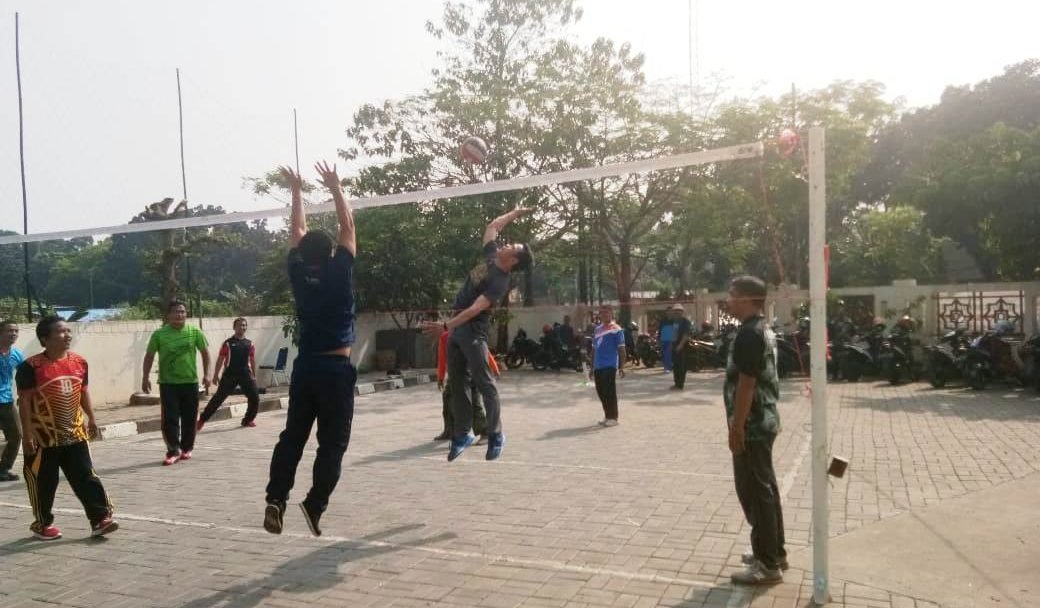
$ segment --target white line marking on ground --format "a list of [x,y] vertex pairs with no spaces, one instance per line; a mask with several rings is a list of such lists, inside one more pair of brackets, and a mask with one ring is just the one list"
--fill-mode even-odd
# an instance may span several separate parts
[[[597,466],[589,465],[578,465],[555,463],[544,463],[510,460],[497,460],[494,466],[505,465],[583,470],[594,471],[623,472],[641,474],[656,474],[693,477],[704,477],[722,479],[732,479],[732,475],[715,474],[668,470]],[[466,464],[486,464],[480,461],[466,460],[458,460],[451,464],[456,467],[458,463]],[[444,461],[444,456],[421,456],[421,460]]]
[[[498,466],[502,465],[597,471],[640,474],[654,474],[689,477],[700,477],[732,480],[732,474],[717,474],[670,470],[633,468],[557,463],[542,463],[501,459],[491,466]],[[211,451],[250,452],[270,454],[273,448],[253,448],[222,446],[196,446],[195,453]],[[363,453],[347,451],[345,465],[349,466],[351,460],[359,460],[377,458],[383,455],[379,453]],[[418,456],[398,458],[387,458],[387,461],[427,460],[425,461],[445,462],[445,456]],[[458,466],[462,464],[477,465],[486,465],[486,461],[478,460],[459,460],[447,466]],[[142,446],[137,449],[145,450]]]
[[806,456],[810,452],[812,438],[811,434],[807,434],[803,442],[795,459],[795,463],[784,476],[780,488],[782,498],[786,499],[798,475]]
[[[729,587],[691,579],[600,568],[565,563],[559,561],[512,557],[507,555],[457,551],[433,547],[375,541],[328,535],[314,537],[308,534],[284,532],[279,536],[325,543],[340,543],[347,542],[367,547],[415,551],[448,557],[483,560],[493,564],[506,564],[550,570],[595,575],[611,576],[640,581],[682,585],[707,589],[724,588]],[[195,522],[119,513],[117,519],[183,527],[219,530],[252,535],[269,535],[262,528],[243,528],[203,522]],[[73,515],[81,515],[83,511],[74,509],[54,508],[54,512]],[[13,503],[0,502],[0,507],[5,507],[31,510],[30,506]]]

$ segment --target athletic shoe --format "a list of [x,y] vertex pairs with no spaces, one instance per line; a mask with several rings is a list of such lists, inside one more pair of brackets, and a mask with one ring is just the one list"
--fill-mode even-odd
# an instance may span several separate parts
[[682,391],[683,389],[683,387],[681,387],[673,385],[674,386],[669,387],[669,390],[676,391]]
[[48,541],[60,539],[62,536],[60,529],[55,526],[51,525],[45,527],[38,531],[34,530],[33,535],[37,540]]
[[18,481],[21,478],[16,474],[12,473],[12,472],[8,470],[6,471],[0,471],[0,482]]
[[109,515],[104,518],[92,526],[91,536],[97,537],[106,535],[119,529],[119,524]]
[[180,460],[190,460],[192,457],[192,451],[188,450],[190,451],[183,451],[180,457]]
[[251,420],[246,422],[244,419],[241,423],[241,427],[253,428],[257,426],[256,422]]
[[181,455],[168,455],[163,459],[162,464],[164,466],[169,466],[175,464],[179,459]]
[[501,455],[505,441],[505,437],[504,433],[492,433],[489,435],[488,446],[486,456],[486,460],[490,461],[496,459]]
[[201,418],[197,420],[196,425],[196,432],[200,432],[203,428],[205,424],[205,423]]
[[[741,557],[741,562],[746,565],[750,565],[755,562],[755,558],[753,553],[744,553]],[[781,571],[787,571],[789,568],[789,564],[786,558],[780,558],[778,566]]]
[[618,425],[619,423],[617,419],[606,419],[603,423],[604,428],[605,427],[613,427]]
[[452,437],[451,436],[448,431],[443,431],[443,432],[434,438],[433,441],[443,441],[448,440]]
[[451,462],[460,456],[466,448],[472,445],[476,440],[475,436],[471,433],[467,433],[463,438],[456,438],[452,440],[448,456],[448,461]]
[[283,522],[285,507],[284,503],[269,501],[266,506],[263,526],[266,531],[273,534],[282,534]]
[[[750,565],[755,562],[755,553],[746,553],[740,557],[740,563],[744,563]],[[787,561],[787,557],[781,557],[779,565],[781,572],[787,572],[787,569],[789,569],[790,565]]]
[[597,425],[601,426],[606,426],[607,419],[603,419],[597,421]]
[[322,533],[319,526],[319,522],[321,515],[320,513],[315,513],[308,509],[305,503],[301,502],[299,506],[304,515],[305,520],[312,534],[317,537],[320,537]]
[[778,569],[767,569],[760,561],[756,559],[745,571],[731,574],[731,583],[741,585],[762,585],[775,584],[783,582],[782,572]]

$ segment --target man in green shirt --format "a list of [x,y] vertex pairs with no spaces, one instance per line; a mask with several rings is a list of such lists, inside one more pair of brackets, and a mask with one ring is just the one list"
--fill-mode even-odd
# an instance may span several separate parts
[[196,352],[201,355],[203,367],[203,384],[207,390],[211,384],[208,345],[205,335],[199,328],[186,325],[186,306],[180,301],[171,301],[167,308],[167,323],[153,333],[149,341],[143,364],[142,391],[149,394],[151,390],[150,374],[155,355],[159,354],[159,381],[163,438],[168,449],[162,464],[166,466],[191,458],[196,432],[196,420],[198,416],[199,400]]
[[748,569],[730,576],[734,584],[773,584],[782,582],[782,571],[788,569],[780,491],[777,484],[772,455],[772,445],[781,428],[777,407],[779,384],[776,369],[776,337],[763,316],[767,290],[765,283],[756,277],[742,276],[732,280],[729,288],[728,311],[742,322],[730,349],[724,387],[724,400],[729,432],[729,446],[732,453],[736,490],[740,504],[751,527],[752,552],[741,557]]

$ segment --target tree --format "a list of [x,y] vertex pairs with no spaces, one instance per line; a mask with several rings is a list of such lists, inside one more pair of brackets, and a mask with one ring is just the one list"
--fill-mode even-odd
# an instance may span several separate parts
[[[857,197],[853,185],[870,159],[873,143],[879,132],[895,118],[896,107],[882,98],[884,88],[880,83],[839,81],[819,90],[751,101],[739,101],[724,105],[714,119],[716,134],[712,146],[729,145],[751,141],[775,142],[785,127],[804,134],[811,125],[824,125],[827,129],[827,158],[828,240],[840,239],[844,218],[864,202]],[[750,256],[758,266],[747,268],[775,283],[786,282],[804,284],[807,272],[808,224],[807,159],[804,142],[790,157],[780,154],[775,145],[767,145],[766,156],[758,162],[731,163],[717,168],[721,178],[753,195],[757,204],[749,217],[748,236],[762,245]]]
[[894,197],[909,201],[925,212],[926,225],[939,234],[946,235],[960,243],[973,255],[986,276],[1004,280],[1031,280],[1038,263],[1037,236],[1040,232],[1040,127],[1028,131],[998,123],[981,132],[967,138],[936,142],[929,157],[916,164],[914,169],[894,192]]
[[941,272],[941,249],[945,239],[933,237],[925,225],[925,213],[912,207],[902,206],[883,210],[870,210],[859,213],[849,219],[845,236],[832,246],[831,284],[836,287],[854,285],[885,285],[894,280],[912,278],[925,282],[934,280]]

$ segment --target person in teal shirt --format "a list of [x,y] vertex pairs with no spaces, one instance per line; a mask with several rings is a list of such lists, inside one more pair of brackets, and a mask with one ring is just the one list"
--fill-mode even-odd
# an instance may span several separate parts
[[211,386],[210,361],[207,339],[201,329],[186,325],[187,312],[184,303],[172,300],[167,308],[167,323],[153,333],[149,341],[143,365],[142,392],[151,393],[150,374],[155,355],[159,355],[159,380],[162,434],[166,445],[166,455],[163,461],[164,466],[172,465],[178,461],[191,459],[195,440],[199,403],[198,379],[196,353],[201,355],[203,366],[203,384],[207,390]]
[[12,321],[7,320],[0,323],[0,425],[5,437],[6,445],[0,458],[0,481],[17,481],[20,477],[11,471],[21,444],[21,433],[18,410],[14,402],[12,384],[15,370],[25,359],[24,354],[14,346],[19,334],[19,327]]

